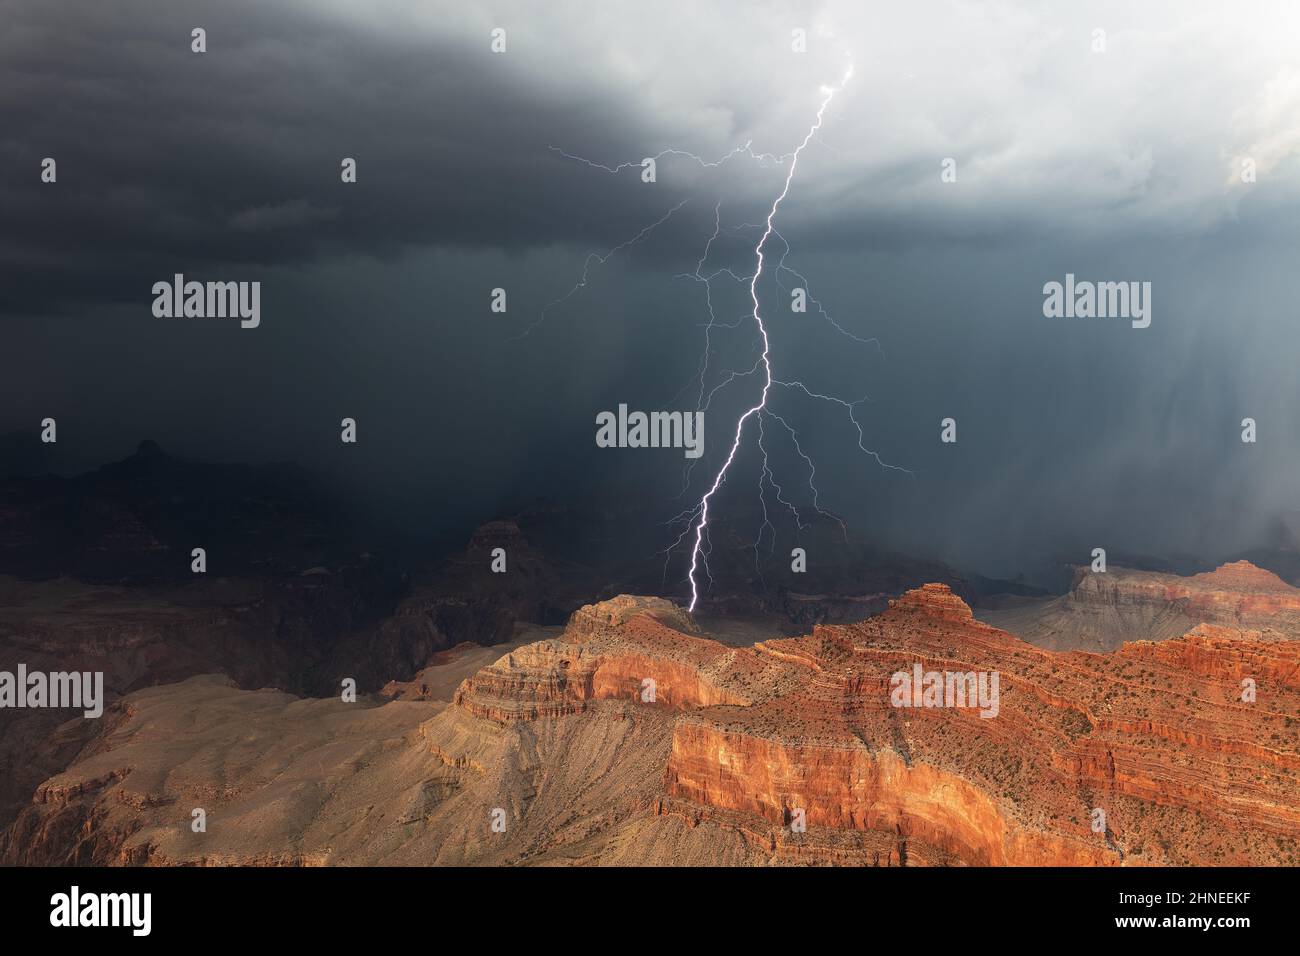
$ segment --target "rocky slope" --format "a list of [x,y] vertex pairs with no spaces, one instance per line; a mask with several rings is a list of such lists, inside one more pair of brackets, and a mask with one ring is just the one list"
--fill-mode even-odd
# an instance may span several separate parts
[[[362,687],[379,687],[389,675],[412,673],[443,640],[434,629],[370,623],[377,606],[369,595],[364,566],[257,581],[203,577],[188,586],[123,587],[87,584],[68,579],[34,582],[0,577],[0,671],[14,673],[21,663],[30,671],[103,672],[107,702],[136,689],[220,670],[246,688],[273,686],[299,693],[335,693],[342,676],[353,676]],[[65,709],[0,709],[0,823],[5,824],[41,780],[65,766],[70,756],[56,741],[55,728],[76,714]],[[95,733],[94,720],[75,720],[65,734],[78,738]]]
[[[700,636],[682,611],[658,599],[624,597],[576,612],[565,631],[514,648],[451,689],[430,671],[455,665],[456,653],[427,671],[419,693],[395,685],[388,702],[300,701],[282,693],[241,691],[218,679],[200,678],[130,694],[71,768],[46,780],[0,842],[3,862],[210,863],[605,863],[1066,864],[1297,864],[1300,857],[1300,643],[1257,630],[1204,625],[1164,642],[1133,641],[1111,654],[1049,652],[974,619],[967,605],[944,585],[928,585],[898,598],[877,618],[737,649]],[[891,678],[920,664],[922,671],[975,672],[1000,677],[995,716],[965,707],[897,707],[891,699]],[[191,831],[191,810],[206,809],[207,831]]]
[[[580,603],[573,589],[582,586],[582,574],[532,549],[514,524],[499,520],[477,530],[463,552],[451,557],[435,571],[410,581],[365,553],[351,561],[253,577],[188,573],[184,583],[167,580],[127,585],[85,582],[65,577],[35,581],[0,575],[0,671],[12,672],[22,663],[31,671],[102,671],[109,702],[137,689],[207,673],[223,673],[244,689],[272,687],[298,694],[336,696],[343,678],[352,678],[363,693],[412,677],[438,653],[464,642],[495,646],[512,639],[520,622],[560,622]],[[69,711],[3,709],[0,716],[0,826],[4,826],[42,780],[66,766],[72,744],[95,732],[94,726],[72,726],[60,737],[54,730],[71,716]],[[507,549],[508,573],[495,575],[489,568],[494,547]],[[116,554],[126,568],[133,564],[129,551]],[[131,468],[149,467],[149,456]]]

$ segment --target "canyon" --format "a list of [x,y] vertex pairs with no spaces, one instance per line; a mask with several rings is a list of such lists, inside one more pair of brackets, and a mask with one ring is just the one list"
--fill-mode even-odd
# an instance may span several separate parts
[[[563,628],[523,629],[493,648],[470,642],[438,650],[417,673],[352,702],[240,687],[225,676],[201,675],[132,691],[119,698],[65,768],[42,781],[0,837],[0,861],[8,863],[192,864],[579,865],[1296,865],[1300,860],[1300,644],[1290,621],[1297,589],[1243,562],[1189,578],[1129,571],[1075,585],[1073,614],[1093,601],[1149,615],[1172,603],[1191,626],[1161,640],[1129,638],[1110,651],[1049,649],[980,620],[951,587],[936,582],[903,592],[877,616],[741,645],[717,641],[690,615],[666,599],[622,595],[577,609]],[[1001,679],[1000,710],[991,720],[963,708],[892,708],[890,676],[918,664],[926,670],[997,672]],[[195,807],[207,814],[203,833],[190,828]]]
[[[130,457],[74,479],[38,476],[0,481],[0,670],[103,672],[106,710],[94,721],[49,708],[0,711],[0,864],[251,865],[1297,865],[1300,852],[1300,588],[1243,559],[1200,573],[1076,568],[1068,591],[1054,596],[1020,583],[964,576],[943,565],[846,544],[832,518],[805,530],[810,548],[838,558],[808,577],[756,562],[751,541],[723,521],[712,529],[714,592],[698,617],[656,593],[664,568],[593,549],[592,520],[540,505],[482,524],[436,559],[387,556],[355,535],[334,503],[294,466],[203,465],[177,460],[147,441]],[[891,706],[890,685],[898,673],[996,675],[997,708]],[[192,575],[187,557],[195,540],[208,546],[211,573]],[[1285,547],[1259,554],[1283,574],[1298,567]],[[497,548],[509,554],[509,574],[490,571]]]

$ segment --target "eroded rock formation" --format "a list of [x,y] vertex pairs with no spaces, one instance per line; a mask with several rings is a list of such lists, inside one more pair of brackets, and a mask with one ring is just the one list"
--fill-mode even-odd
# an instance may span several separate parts
[[1101,574],[1080,567],[1076,572],[1074,586],[1067,595],[1046,600],[1029,600],[1016,607],[980,614],[981,618],[1013,632],[1030,642],[1053,650],[1113,650],[1129,640],[1174,638],[1203,623],[1257,630],[1273,635],[1300,635],[1300,591],[1276,575],[1242,560],[1208,572],[1187,577],[1113,567]]
[[[288,695],[242,691],[206,677],[129,695],[113,725],[70,769],[49,779],[0,842],[0,859],[10,862],[621,863],[1050,864],[1296,864],[1300,826],[1300,642],[1273,632],[1205,624],[1171,640],[1130,642],[1111,654],[1049,652],[974,619],[967,605],[944,585],[928,585],[898,598],[877,618],[736,649],[699,636],[688,616],[664,601],[624,597],[577,611],[564,633],[515,648],[465,679],[446,702],[434,690],[384,704],[296,701]],[[999,675],[996,715],[971,707],[898,707],[891,698],[893,674],[920,671]],[[191,833],[188,814],[194,805],[208,808],[208,832]]]

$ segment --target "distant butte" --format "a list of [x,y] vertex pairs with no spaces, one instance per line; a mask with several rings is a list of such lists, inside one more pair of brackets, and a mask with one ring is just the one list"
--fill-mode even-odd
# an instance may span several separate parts
[[1273,572],[1260,568],[1245,559],[1223,564],[1213,571],[1194,575],[1192,580],[1204,586],[1217,589],[1247,591],[1267,591],[1286,592],[1300,596],[1300,591],[1285,582]]
[[980,619],[1013,632],[1039,647],[1055,650],[1115,650],[1125,642],[1140,639],[1166,639],[1179,636],[1204,623],[1257,630],[1266,638],[1300,637],[1300,591],[1277,576],[1246,561],[1236,561],[1207,572],[1187,577],[1113,567],[1102,574],[1078,567],[1073,590],[1061,597],[1023,602],[1017,606],[979,613]]

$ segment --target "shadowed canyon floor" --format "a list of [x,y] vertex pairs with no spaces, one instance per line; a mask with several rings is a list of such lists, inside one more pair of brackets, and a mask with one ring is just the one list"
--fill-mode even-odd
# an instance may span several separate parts
[[[1293,864],[1300,862],[1300,647],[1290,616],[1297,590],[1241,563],[1188,579],[1128,572],[1081,584],[1123,611],[1172,603],[1189,627],[1160,641],[1130,639],[1111,653],[1051,651],[982,622],[943,584],[913,589],[861,624],[816,626],[810,634],[737,646],[711,639],[684,611],[661,599],[620,597],[576,611],[566,628],[522,632],[496,649],[465,645],[437,652],[415,676],[353,703],[239,688],[210,674],[132,692],[115,704],[70,767],[46,780],[0,838],[0,860],[11,863],[296,864],[707,864],[990,865]],[[891,706],[891,677],[919,665],[924,672],[997,673],[1001,688],[996,716],[981,717],[978,708]],[[195,808],[206,813],[206,832],[190,827]]]

